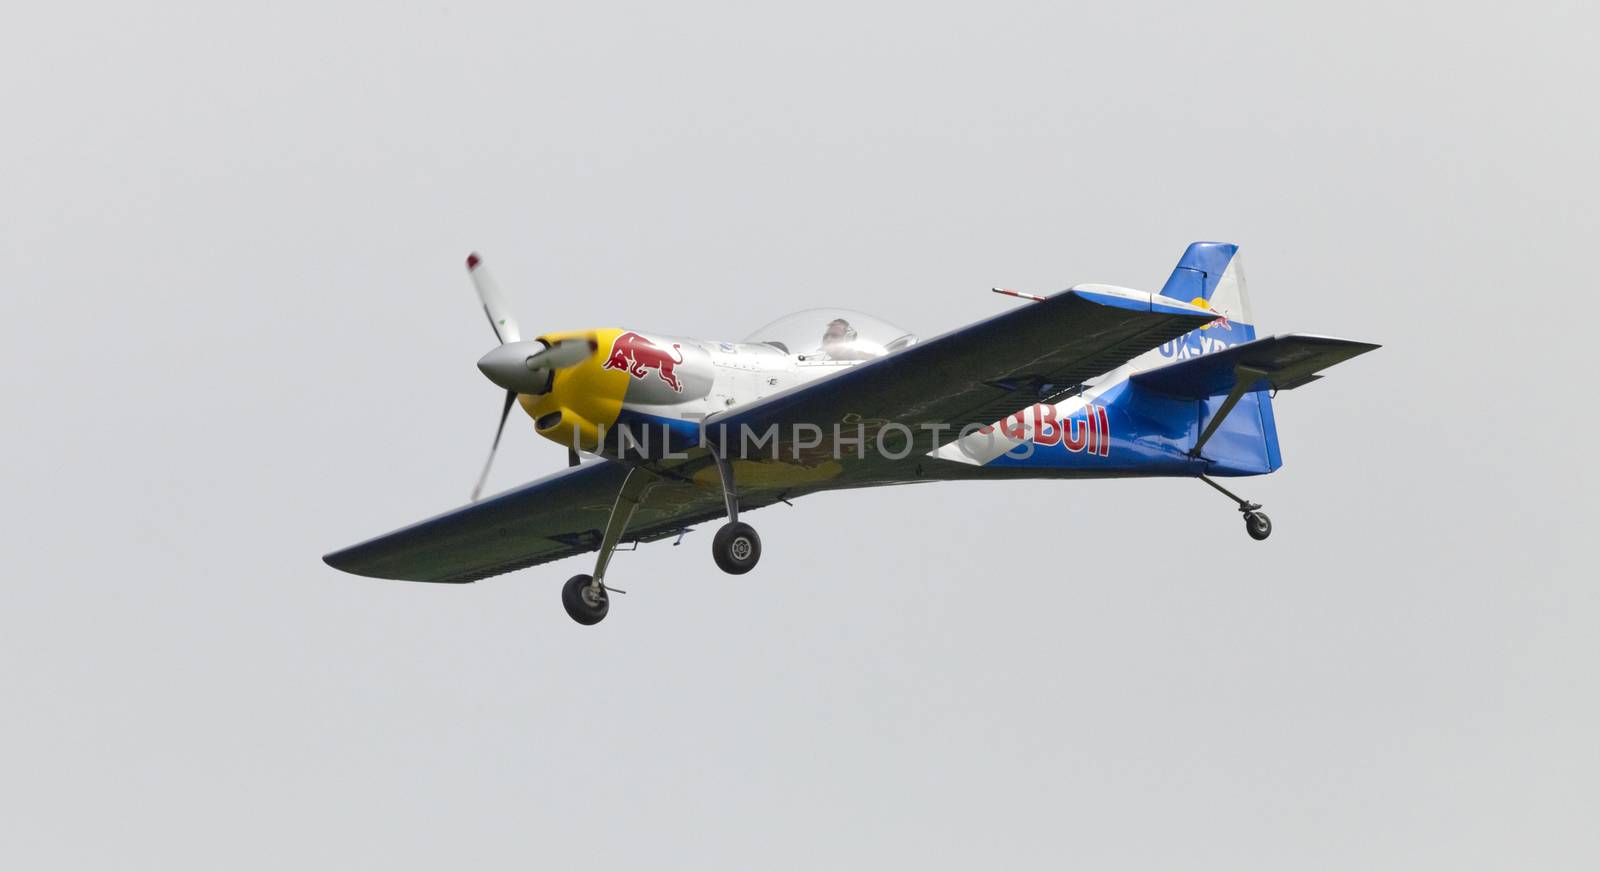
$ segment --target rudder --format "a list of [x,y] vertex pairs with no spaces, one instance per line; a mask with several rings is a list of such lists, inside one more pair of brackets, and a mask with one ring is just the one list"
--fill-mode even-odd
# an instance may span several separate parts
[[1162,289],[1160,295],[1217,311],[1223,320],[1217,326],[1241,325],[1247,335],[1238,336],[1238,342],[1255,338],[1254,319],[1250,308],[1242,262],[1236,244],[1217,242],[1195,242],[1188,247]]

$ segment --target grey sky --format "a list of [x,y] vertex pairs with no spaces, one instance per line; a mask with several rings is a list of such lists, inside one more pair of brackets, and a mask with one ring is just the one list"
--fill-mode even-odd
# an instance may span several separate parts
[[[600,868],[1591,869],[1600,863],[1596,589],[1579,563],[1595,527],[1592,382],[1597,173],[1595,10],[1582,3],[930,5],[466,5],[165,3],[19,6],[1,27],[0,364],[5,601],[0,617],[0,862],[9,868]],[[486,449],[501,395],[473,366],[493,343],[460,262],[481,249],[529,332],[609,324],[732,339],[793,308],[846,304],[930,335],[1010,306],[990,285],[1050,291],[1090,280],[1154,288],[1197,238],[1241,243],[1260,330],[1329,333],[1386,344],[1277,403],[1286,468],[1238,487],[1272,512],[1274,538],[1252,543],[1230,504],[1194,481],[963,484],[821,496],[751,515],[766,544],[760,569],[735,579],[711,564],[708,530],[617,557],[609,579],[630,591],[593,631],[572,625],[557,598],[577,559],[461,588],[357,580],[322,566],[321,553],[464,502]],[[489,487],[502,490],[565,462],[516,418]]]

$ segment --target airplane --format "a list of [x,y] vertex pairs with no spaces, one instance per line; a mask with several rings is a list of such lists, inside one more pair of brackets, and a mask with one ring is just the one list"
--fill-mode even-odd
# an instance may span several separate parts
[[[822,491],[950,480],[1074,479],[1161,476],[1199,479],[1235,503],[1253,540],[1267,539],[1273,526],[1260,505],[1234,494],[1214,479],[1269,474],[1282,466],[1273,396],[1318,380],[1326,368],[1381,346],[1306,333],[1257,337],[1237,244],[1199,241],[1189,246],[1161,290],[1153,293],[1105,284],[1080,284],[1050,296],[994,287],[1020,305],[928,340],[863,312],[814,308],[775,320],[741,341],[708,341],[619,327],[552,333],[527,340],[477,253],[468,256],[467,270],[499,344],[478,361],[479,370],[505,393],[499,425],[470,504],[324,556],[326,564],[351,574],[384,579],[466,583],[593,551],[594,570],[568,579],[560,597],[569,616],[580,625],[597,625],[609,612],[608,566],[619,546],[682,538],[697,524],[724,519],[712,540],[713,562],[730,575],[750,572],[763,554],[761,539],[741,514]],[[568,447],[568,468],[485,500],[480,497],[513,405],[521,405],[538,435]]]

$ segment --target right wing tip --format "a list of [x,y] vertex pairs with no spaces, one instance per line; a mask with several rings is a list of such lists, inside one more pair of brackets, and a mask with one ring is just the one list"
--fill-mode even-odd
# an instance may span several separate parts
[[346,554],[346,550],[341,550],[324,554],[321,559],[327,566],[340,571],[355,574],[345,559]]

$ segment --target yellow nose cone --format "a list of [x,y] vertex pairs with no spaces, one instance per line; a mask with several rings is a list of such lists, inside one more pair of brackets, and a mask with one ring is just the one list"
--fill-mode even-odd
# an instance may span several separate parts
[[565,447],[575,445],[581,450],[594,451],[599,447],[601,427],[608,430],[616,424],[631,379],[625,369],[608,369],[604,366],[613,343],[623,331],[615,327],[595,330],[547,334],[538,338],[552,344],[565,339],[583,339],[593,341],[599,350],[576,365],[556,370],[548,393],[537,395],[521,395],[519,399],[526,413],[533,418],[538,434]]

